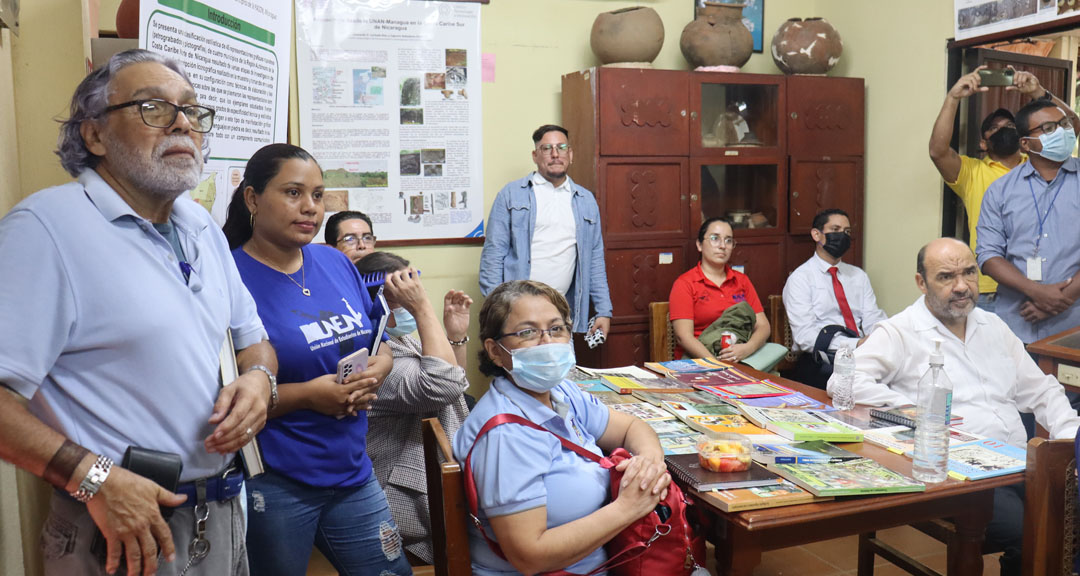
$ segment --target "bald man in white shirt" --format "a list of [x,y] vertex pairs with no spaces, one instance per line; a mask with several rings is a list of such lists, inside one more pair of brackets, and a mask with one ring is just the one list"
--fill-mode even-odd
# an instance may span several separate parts
[[[1007,325],[994,314],[974,307],[978,294],[978,265],[969,247],[956,239],[946,238],[933,241],[920,250],[917,261],[916,283],[924,296],[902,312],[882,322],[855,351],[856,375],[853,393],[856,403],[891,407],[916,403],[918,382],[928,365],[934,339],[943,340],[944,370],[954,385],[952,401],[953,412],[964,415],[963,430],[1025,447],[1027,436],[1017,410],[1031,412],[1052,438],[1075,438],[1080,420],[1057,380],[1042,373]],[[1023,514],[1023,484],[995,489],[993,518],[986,530],[986,552],[1005,551],[1001,558],[1001,575],[1020,575]],[[834,390],[835,376],[827,382],[830,396]]]

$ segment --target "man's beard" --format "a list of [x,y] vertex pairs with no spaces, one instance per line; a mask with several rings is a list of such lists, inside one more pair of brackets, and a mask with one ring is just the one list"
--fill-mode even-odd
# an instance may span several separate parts
[[[202,173],[202,155],[200,150],[190,137],[178,134],[167,137],[155,147],[148,159],[143,151],[129,146],[121,141],[109,139],[105,141],[108,148],[108,156],[115,172],[130,182],[141,191],[160,198],[174,199],[183,193],[196,187]],[[194,160],[190,166],[174,166],[175,159],[167,161],[163,158],[164,151],[174,147],[183,147],[192,151]]]
[[974,293],[970,292],[966,295],[967,303],[963,308],[957,308],[952,302],[964,297],[952,297],[948,300],[940,300],[928,293],[927,296],[927,305],[937,316],[954,320],[958,320],[966,317],[975,308]]

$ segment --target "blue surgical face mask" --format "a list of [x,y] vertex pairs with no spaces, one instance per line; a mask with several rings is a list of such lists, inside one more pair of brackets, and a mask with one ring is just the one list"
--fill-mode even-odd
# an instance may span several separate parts
[[1076,135],[1072,128],[1065,128],[1059,127],[1053,132],[1048,134],[1044,133],[1037,137],[1042,145],[1042,152],[1030,151],[1052,162],[1058,163],[1063,162],[1070,157],[1076,144]]
[[391,336],[400,338],[417,330],[417,324],[415,318],[403,307],[391,309],[395,320],[395,327],[387,326],[386,330]]
[[572,344],[568,342],[554,342],[535,346],[511,350],[502,347],[511,355],[513,367],[508,371],[515,384],[524,389],[539,393],[548,392],[564,380],[576,362]]

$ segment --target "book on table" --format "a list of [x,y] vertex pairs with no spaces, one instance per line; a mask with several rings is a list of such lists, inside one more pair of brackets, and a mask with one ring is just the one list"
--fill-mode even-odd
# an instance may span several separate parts
[[732,397],[730,393],[711,388],[718,386],[733,386],[743,384],[760,384],[762,381],[752,377],[735,368],[729,368],[724,370],[695,373],[677,373],[666,376],[697,388],[703,389],[723,397]]
[[722,370],[732,367],[731,365],[714,359],[699,358],[701,359],[685,359],[657,362],[647,362],[643,365],[648,369],[663,375],[669,375],[681,373],[698,373]]
[[661,406],[663,402],[673,402],[683,404],[714,404],[718,403],[718,397],[709,393],[695,390],[691,392],[678,393],[674,392],[662,392],[658,393],[643,391],[634,391],[633,396],[656,406]]
[[777,507],[833,500],[833,497],[818,497],[792,483],[785,480],[779,484],[767,486],[712,491],[715,498],[709,501],[726,513]]
[[601,383],[610,389],[621,394],[631,394],[635,392],[669,393],[694,392],[693,387],[669,378],[656,378],[642,379],[629,376],[605,374],[601,376]]
[[817,496],[837,496],[911,492],[925,491],[925,485],[912,478],[898,473],[868,458],[860,458],[836,463],[780,464],[767,466],[770,470]]
[[782,437],[798,441],[821,440],[832,442],[863,442],[863,431],[836,419],[823,412],[811,410],[800,410],[777,408],[757,408],[743,405],[738,407],[750,422]]
[[970,442],[950,445],[948,467],[951,474],[957,475],[969,480],[977,480],[1025,471],[1026,466],[1026,450],[1008,444],[999,440],[987,438]]
[[631,365],[613,368],[599,368],[585,367],[580,365],[575,367],[581,371],[596,378],[600,378],[605,375],[620,376],[625,376],[634,378],[645,379],[660,378],[657,374],[637,366]]
[[824,441],[807,441],[787,444],[765,443],[753,442],[753,448],[752,457],[754,461],[764,465],[775,464],[833,463],[861,458],[861,456]]
[[[871,417],[901,425],[911,428],[916,428],[917,418],[917,406],[913,404],[908,404],[887,409],[882,409],[876,408],[869,411]],[[963,423],[963,417],[953,412],[948,426],[957,426]]]
[[750,435],[767,435],[771,438],[782,439],[751,423],[741,414],[737,408],[725,403],[708,404],[688,404],[677,402],[663,402],[662,407],[695,430],[702,433],[736,433]]
[[[864,431],[864,441],[883,447],[895,453],[911,457],[914,451],[914,430],[906,426],[896,425],[888,427],[876,428]],[[949,440],[951,446],[983,439],[982,436],[954,428],[949,428]]]
[[[608,405],[611,409],[628,414],[646,422],[654,420],[673,420],[675,416],[648,403],[642,402],[636,402],[634,403],[622,403]],[[630,395],[629,398],[634,398]]]
[[603,386],[601,391],[591,391],[590,394],[603,404],[610,406],[618,404],[641,403],[641,400],[632,395],[621,394]]
[[824,411],[835,411],[836,409],[827,403],[819,401],[800,392],[794,392],[781,396],[762,397],[737,399],[733,398],[721,398],[726,402],[736,406],[750,406],[760,408],[781,408]]
[[777,475],[756,464],[751,464],[750,468],[744,471],[736,472],[714,472],[701,467],[698,455],[694,453],[665,456],[665,460],[671,473],[682,482],[694,489],[700,491],[707,491],[717,489],[730,489],[774,485],[778,484],[782,481]]

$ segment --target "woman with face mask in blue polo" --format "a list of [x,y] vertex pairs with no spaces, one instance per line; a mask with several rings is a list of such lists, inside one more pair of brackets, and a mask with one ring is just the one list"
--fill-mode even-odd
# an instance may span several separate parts
[[[471,472],[478,498],[478,516],[485,533],[496,541],[506,559],[493,552],[475,525],[470,525],[470,551],[474,575],[531,574],[561,569],[585,575],[606,561],[603,545],[628,526],[654,509],[670,482],[658,438],[649,425],[629,415],[612,410],[564,378],[575,364],[569,303],[558,291],[540,282],[522,280],[502,284],[489,293],[480,312],[481,371],[496,378],[453,439],[454,457],[461,463],[471,451]],[[622,446],[636,456],[616,467],[626,471],[617,498],[609,502],[609,473],[598,464],[562,447],[557,435],[599,456]],[[522,417],[546,430],[538,430],[517,424],[497,426],[478,438],[481,428],[498,413]]]

